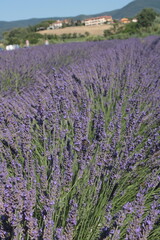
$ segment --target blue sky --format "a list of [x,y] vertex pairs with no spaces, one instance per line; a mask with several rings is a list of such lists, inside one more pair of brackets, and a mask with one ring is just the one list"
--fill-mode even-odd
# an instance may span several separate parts
[[77,0],[23,0],[0,0],[0,21],[9,21],[25,19],[34,18],[60,17],[75,16],[81,14],[90,14],[101,13],[101,12],[114,10],[122,7],[133,1],[134,0]]

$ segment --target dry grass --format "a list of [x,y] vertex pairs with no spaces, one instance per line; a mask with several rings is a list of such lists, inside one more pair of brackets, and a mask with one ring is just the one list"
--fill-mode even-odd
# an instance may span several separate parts
[[91,34],[89,35],[95,36],[100,35],[98,36],[103,36],[103,34],[104,30],[112,28],[112,25],[108,25],[104,24],[104,25],[86,26],[82,26],[70,27],[63,28],[61,29],[47,30],[39,31],[40,34],[52,34],[50,35],[54,34],[58,35],[67,34],[71,33],[71,34],[75,33],[80,34],[85,34],[85,32],[89,32]]

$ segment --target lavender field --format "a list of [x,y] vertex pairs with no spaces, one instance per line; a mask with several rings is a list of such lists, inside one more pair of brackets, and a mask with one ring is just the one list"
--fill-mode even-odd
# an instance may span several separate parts
[[160,240],[160,234],[160,37],[149,37],[142,40],[138,39],[105,41],[101,42],[73,43],[45,46],[41,46],[0,53],[0,240],[127,240]]

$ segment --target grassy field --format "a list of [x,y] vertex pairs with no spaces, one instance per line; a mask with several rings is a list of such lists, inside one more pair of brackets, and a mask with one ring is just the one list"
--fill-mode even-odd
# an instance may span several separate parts
[[96,36],[98,35],[103,36],[103,34],[104,30],[111,29],[112,27],[112,25],[108,25],[104,24],[104,25],[87,26],[82,26],[70,27],[62,28],[62,29],[46,30],[41,31],[38,33],[45,34],[54,34],[58,35],[67,34],[72,33],[70,34],[76,33],[81,34],[85,34],[85,32],[89,32],[90,34],[91,35]]

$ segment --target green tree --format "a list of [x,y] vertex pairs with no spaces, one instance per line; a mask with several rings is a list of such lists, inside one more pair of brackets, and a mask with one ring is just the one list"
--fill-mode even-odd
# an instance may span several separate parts
[[32,32],[34,33],[30,32],[32,33],[28,33],[25,37],[24,39],[23,37],[23,39],[25,43],[26,39],[28,39],[31,45],[32,44],[37,44],[41,38],[44,38],[44,36],[40,34],[36,33]]
[[67,39],[67,34],[63,33],[62,35],[61,33],[61,38],[64,42],[65,39]]
[[123,33],[126,33],[130,35],[137,33],[138,29],[138,23],[131,22],[125,25],[125,30],[124,28]]
[[143,9],[137,16],[138,24],[139,27],[143,27],[147,28],[147,27],[151,26],[155,19],[157,15],[157,13],[151,8],[147,8]]
[[72,38],[77,38],[77,33],[73,33],[72,36]]
[[40,23],[31,27],[31,29],[30,27],[31,31],[35,31],[34,32],[47,29],[47,27],[50,27],[48,26],[56,21],[50,20],[46,20],[48,21],[43,21]]
[[105,29],[103,33],[104,37],[107,37],[113,34],[112,33],[109,29],[106,29],[106,31]]
[[25,28],[16,28],[11,30],[7,32],[5,32],[3,33],[3,37],[6,44],[21,44],[25,35],[27,34],[27,29]]
[[90,33],[86,31],[85,34],[86,38],[87,37],[91,34]]

